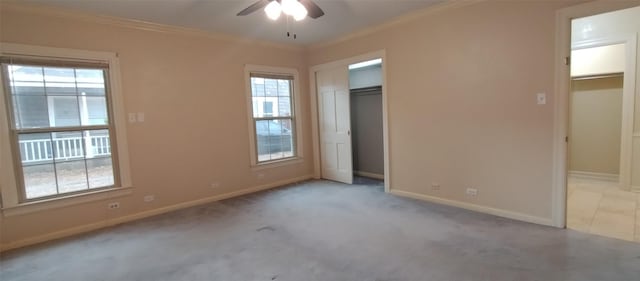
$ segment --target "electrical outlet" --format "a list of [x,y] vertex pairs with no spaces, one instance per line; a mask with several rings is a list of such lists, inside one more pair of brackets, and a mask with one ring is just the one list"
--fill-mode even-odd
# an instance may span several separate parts
[[265,175],[264,173],[261,173],[257,174],[257,176],[258,179],[262,179],[266,176]]
[[113,202],[108,204],[108,209],[118,209],[120,207],[119,202]]
[[432,191],[433,190],[440,190],[440,185],[439,183],[435,183],[435,182],[431,184]]
[[467,188],[466,190],[466,194],[469,196],[477,196],[478,192],[478,189],[474,188]]
[[128,115],[128,119],[129,123],[135,123],[137,119],[136,116],[136,114],[134,113],[129,113]]
[[210,187],[213,189],[219,188],[220,187],[220,183],[218,182],[212,182],[211,184],[210,182]]
[[151,202],[155,200],[155,196],[153,195],[147,195],[143,197],[143,201],[146,202]]

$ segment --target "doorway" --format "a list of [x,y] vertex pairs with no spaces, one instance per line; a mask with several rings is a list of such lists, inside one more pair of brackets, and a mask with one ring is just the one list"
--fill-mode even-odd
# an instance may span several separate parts
[[[640,195],[636,178],[637,169],[640,159],[633,155],[640,152],[639,147],[635,145],[637,132],[633,125],[635,119],[636,95],[637,36],[640,29],[638,25],[628,24],[625,20],[640,17],[640,7],[580,17],[571,18],[571,42],[570,59],[566,63],[570,65],[567,86],[567,108],[557,107],[566,111],[567,124],[566,131],[566,164],[564,169],[566,205],[566,227],[575,230],[630,241],[640,241]],[[558,99],[561,107],[563,99]]]
[[384,51],[379,51],[312,67],[310,71],[312,102],[312,116],[315,164],[315,177],[347,183],[384,183],[385,191],[389,192],[390,186],[388,155],[388,148],[386,100]]
[[350,110],[352,137],[352,157],[354,182],[359,183],[374,183],[384,181],[384,157],[382,103],[382,59],[376,59],[349,65]]

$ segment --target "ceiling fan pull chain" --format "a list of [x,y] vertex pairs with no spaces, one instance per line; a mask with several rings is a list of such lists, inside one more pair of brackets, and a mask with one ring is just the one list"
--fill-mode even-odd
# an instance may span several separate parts
[[296,22],[294,21],[292,21],[291,24],[291,31],[293,34],[293,38],[294,40],[297,39],[297,34],[295,30],[295,26]]
[[289,19],[286,15],[285,17],[286,25],[286,31],[287,37],[290,37],[290,30],[289,23]]

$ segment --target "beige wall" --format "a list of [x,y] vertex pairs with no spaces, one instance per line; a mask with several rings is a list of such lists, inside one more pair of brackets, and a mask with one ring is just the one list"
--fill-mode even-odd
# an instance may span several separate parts
[[[500,209],[549,221],[551,217],[551,198],[553,111],[552,91],[554,87],[553,71],[555,20],[555,11],[572,3],[563,1],[497,1],[476,4],[439,12],[369,34],[330,45],[318,46],[309,51],[309,64],[314,65],[386,48],[387,96],[388,100],[391,188],[397,190]],[[536,105],[537,92],[548,92],[548,105]],[[479,188],[478,197],[469,197],[464,194],[467,187]],[[439,192],[430,189],[432,181],[441,184]]]
[[576,80],[572,82],[569,153],[569,171],[575,171],[614,174],[619,174],[622,116],[622,95],[623,77],[619,77],[581,80]]
[[[122,89],[127,112],[145,112],[145,123],[129,123],[127,128],[133,184],[135,188],[132,195],[116,199],[122,207],[115,211],[107,211],[107,203],[116,200],[102,201],[22,215],[5,217],[0,220],[0,242],[5,244],[77,226],[101,222],[154,209],[311,174],[312,159],[309,116],[303,113],[309,112],[307,70],[302,49],[284,48],[248,42],[169,32],[147,31],[110,24],[101,24],[88,20],[46,13],[34,13],[29,10],[1,7],[0,12],[0,41],[5,42],[80,49],[117,52],[120,59],[122,77]],[[250,170],[249,135],[245,98],[244,63],[297,68],[301,75],[301,115],[303,127],[304,161],[298,164],[256,171]],[[156,200],[151,203],[143,203],[142,196],[154,193]],[[221,187],[216,189],[209,188],[212,181],[221,182]],[[257,172],[264,174],[264,178],[258,180]]]

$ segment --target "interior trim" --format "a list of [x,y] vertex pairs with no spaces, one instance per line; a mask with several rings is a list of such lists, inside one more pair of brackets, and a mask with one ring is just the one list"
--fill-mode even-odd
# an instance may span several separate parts
[[354,175],[370,178],[381,180],[384,180],[384,175],[382,174],[373,173],[361,171],[353,171]]
[[517,212],[510,211],[502,209],[488,207],[471,203],[452,200],[426,195],[395,189],[393,189],[389,192],[394,195],[440,204],[464,209],[487,214],[506,218],[521,221],[543,225],[552,226],[553,222],[551,218],[548,218],[533,216]]
[[584,179],[591,179],[603,181],[615,182],[619,182],[619,177],[621,177],[617,174],[601,173],[592,172],[580,171],[569,171],[568,174],[573,177]]

